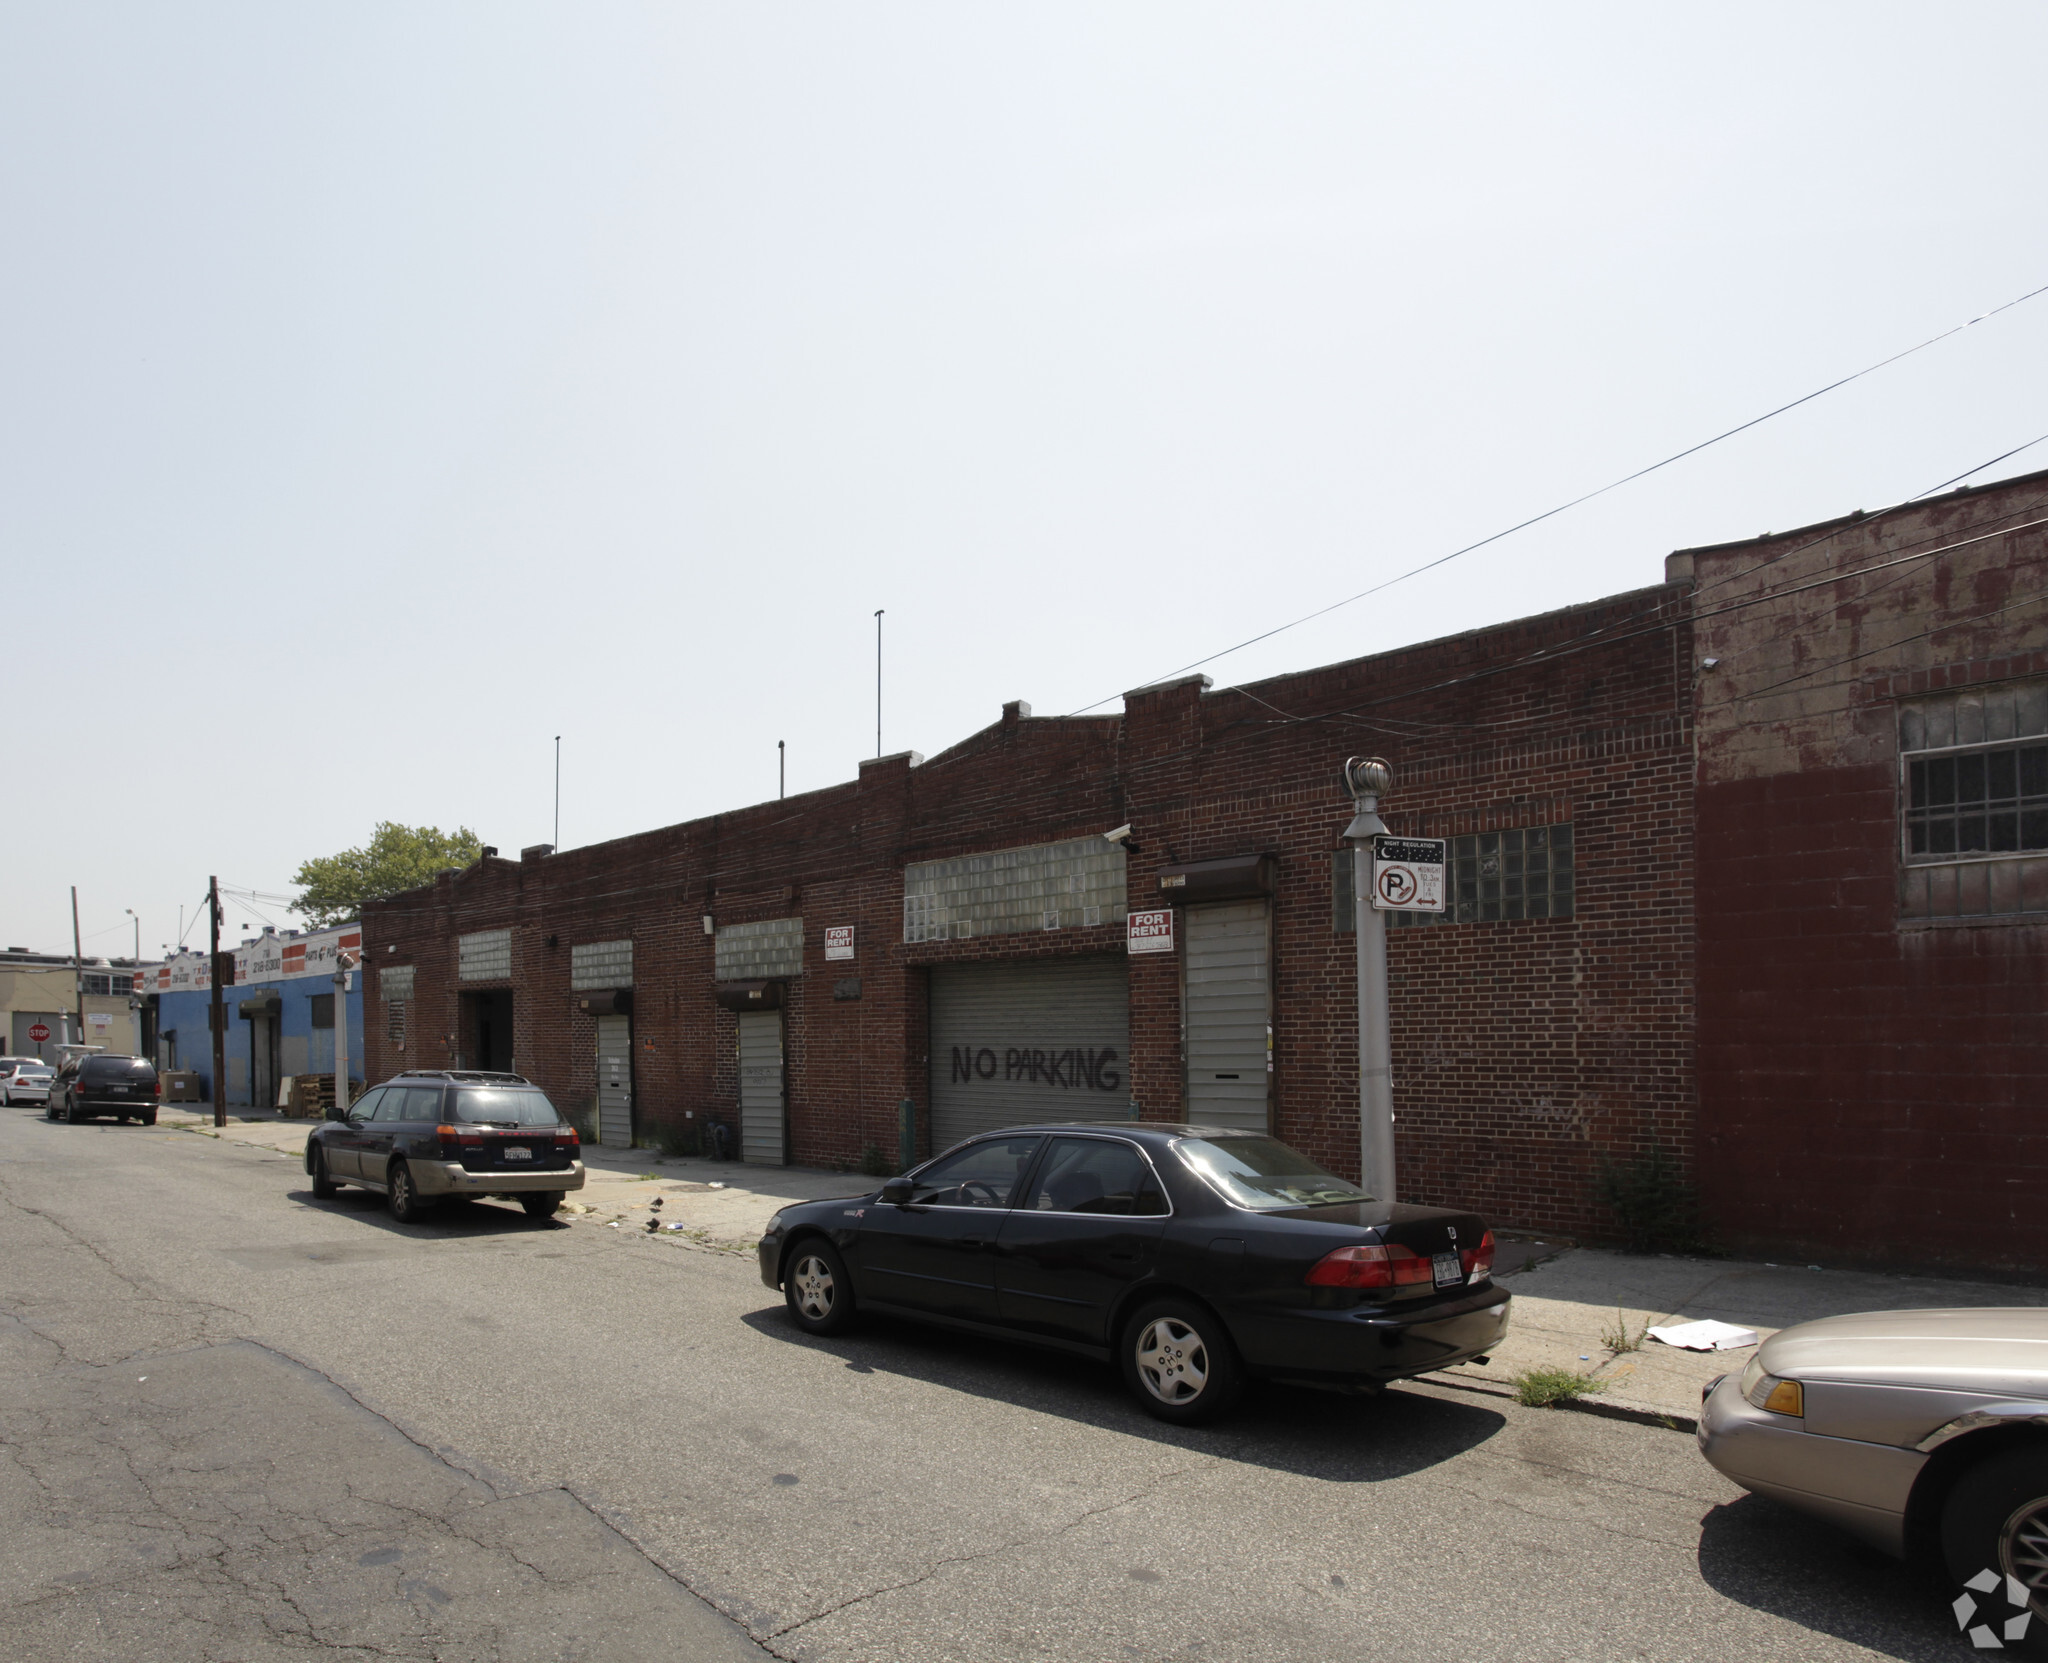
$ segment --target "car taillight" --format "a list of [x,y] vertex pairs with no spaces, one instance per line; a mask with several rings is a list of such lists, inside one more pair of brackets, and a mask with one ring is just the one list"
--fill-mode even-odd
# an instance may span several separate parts
[[463,1148],[480,1150],[483,1146],[482,1134],[451,1124],[440,1124],[436,1129],[441,1146],[441,1153],[444,1158],[456,1158]]
[[1462,1266],[1468,1279],[1490,1273],[1495,1257],[1496,1246],[1493,1234],[1489,1228],[1484,1233],[1478,1247],[1461,1250],[1460,1257]]
[[151,1084],[151,1093],[153,1097],[160,1097],[162,1088],[160,1080],[153,1080]]
[[1305,1276],[1307,1285],[1346,1288],[1377,1288],[1430,1282],[1432,1278],[1431,1261],[1398,1244],[1342,1247],[1324,1256]]
[[554,1135],[556,1141],[576,1144],[580,1142],[579,1133],[573,1126],[565,1126],[556,1128]]

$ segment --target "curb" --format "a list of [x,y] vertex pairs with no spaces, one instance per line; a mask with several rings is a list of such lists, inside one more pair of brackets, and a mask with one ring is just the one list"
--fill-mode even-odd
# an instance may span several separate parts
[[[1698,1429],[1697,1413],[1660,1409],[1652,1405],[1595,1395],[1563,1398],[1548,1406],[1647,1426],[1657,1429],[1696,1434]],[[1516,1401],[1514,1389],[1492,1382],[1433,1373],[1415,1377],[1419,1382]]]

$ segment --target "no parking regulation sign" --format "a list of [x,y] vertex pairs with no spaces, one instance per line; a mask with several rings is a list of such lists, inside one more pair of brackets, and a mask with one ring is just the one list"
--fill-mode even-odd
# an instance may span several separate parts
[[1437,839],[1405,838],[1384,834],[1373,837],[1373,907],[1382,910],[1443,912],[1447,840]]

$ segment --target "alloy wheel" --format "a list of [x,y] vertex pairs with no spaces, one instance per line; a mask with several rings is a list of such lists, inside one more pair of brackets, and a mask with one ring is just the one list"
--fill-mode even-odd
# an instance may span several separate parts
[[791,1279],[795,1292],[797,1310],[809,1321],[821,1321],[830,1315],[836,1293],[836,1285],[830,1266],[815,1253],[800,1257]]
[[2048,1495],[2025,1503],[2008,1518],[1998,1537],[1998,1555],[2002,1571],[2027,1587],[2034,1610],[2048,1612]]
[[1200,1396],[1207,1383],[1209,1370],[1208,1352],[1202,1337],[1192,1326],[1174,1317],[1159,1317],[1145,1326],[1136,1342],[1137,1371],[1147,1390],[1161,1402],[1175,1406],[1187,1405]]

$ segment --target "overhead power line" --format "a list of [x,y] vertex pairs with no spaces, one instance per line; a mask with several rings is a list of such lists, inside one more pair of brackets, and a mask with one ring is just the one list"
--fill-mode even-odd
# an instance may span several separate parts
[[[1559,515],[1667,467],[1909,357],[2047,292],[2048,285],[2042,285],[1972,318],[1715,435],[1467,545],[1416,566],[1358,592],[1139,684],[1148,685],[1176,677],[1341,609]],[[1067,713],[1074,717],[1122,695],[1114,692]]]

